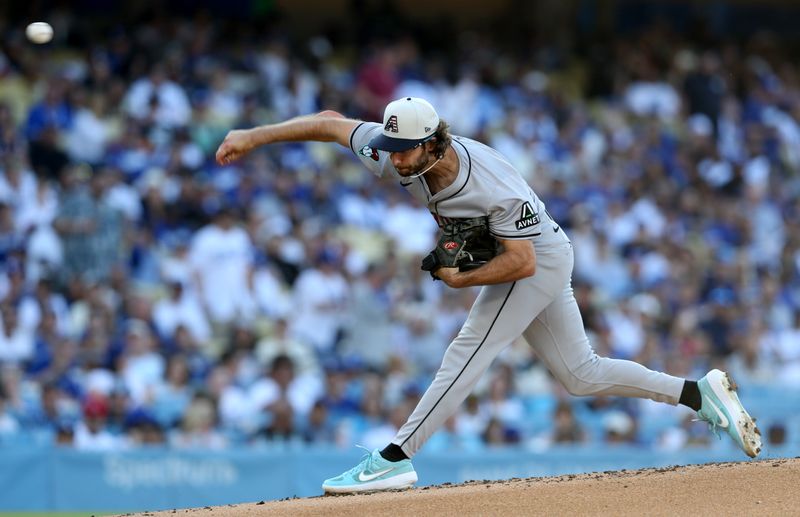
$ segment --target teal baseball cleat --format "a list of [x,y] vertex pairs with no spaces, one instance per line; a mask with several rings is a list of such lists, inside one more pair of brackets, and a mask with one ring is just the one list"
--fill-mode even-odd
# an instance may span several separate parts
[[409,488],[419,479],[409,459],[396,462],[391,462],[383,458],[377,448],[370,453],[366,448],[367,452],[358,465],[338,476],[325,480],[321,487],[327,493],[351,493],[401,489]]
[[700,420],[707,422],[714,433],[719,437],[719,428],[724,429],[744,452],[751,458],[755,458],[761,450],[761,436],[753,418],[746,411],[739,400],[736,390],[737,386],[726,373],[714,368],[696,383],[702,396],[702,405],[697,414]]

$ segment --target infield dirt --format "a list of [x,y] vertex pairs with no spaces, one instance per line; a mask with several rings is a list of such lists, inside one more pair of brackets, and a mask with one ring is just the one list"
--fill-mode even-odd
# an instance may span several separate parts
[[354,516],[361,515],[394,517],[399,515],[424,516],[487,516],[560,515],[655,516],[762,515],[767,516],[800,515],[800,459],[794,458],[659,468],[501,481],[473,481],[462,484],[422,487],[403,491],[341,496],[323,496],[233,505],[129,514],[139,516],[164,516],[187,515],[194,517],[269,516]]

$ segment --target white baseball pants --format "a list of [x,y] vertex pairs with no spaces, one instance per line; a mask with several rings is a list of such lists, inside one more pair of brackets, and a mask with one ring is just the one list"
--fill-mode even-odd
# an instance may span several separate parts
[[605,395],[647,398],[676,405],[685,380],[653,371],[635,362],[598,357],[591,348],[571,285],[571,276],[574,258],[571,242],[537,251],[537,268],[534,276],[516,282],[483,287],[460,332],[447,349],[435,378],[406,422],[398,432],[393,442],[401,447],[407,457],[412,457],[449,416],[455,412],[497,355],[521,334],[555,377],[574,395]]

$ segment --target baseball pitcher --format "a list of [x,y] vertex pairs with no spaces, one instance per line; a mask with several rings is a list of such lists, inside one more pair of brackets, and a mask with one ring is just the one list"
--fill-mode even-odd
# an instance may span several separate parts
[[407,488],[418,480],[410,459],[450,415],[454,413],[496,356],[521,335],[553,374],[573,396],[606,395],[644,398],[691,407],[714,430],[723,429],[750,458],[759,454],[762,442],[755,424],[738,399],[735,384],[725,372],[713,370],[696,382],[649,370],[636,362],[598,357],[591,348],[571,286],[574,253],[569,238],[547,211],[543,202],[502,154],[479,142],[450,134],[447,125],[426,100],[406,96],[387,105],[382,124],[353,120],[331,111],[246,130],[230,131],[216,153],[218,163],[227,164],[259,146],[276,142],[303,141],[335,142],[350,149],[371,172],[398,182],[429,209],[443,231],[436,247],[424,260],[421,267],[452,288],[483,286],[464,325],[447,350],[435,378],[402,428],[384,449],[371,451],[353,468],[322,483],[324,492],[345,493]]

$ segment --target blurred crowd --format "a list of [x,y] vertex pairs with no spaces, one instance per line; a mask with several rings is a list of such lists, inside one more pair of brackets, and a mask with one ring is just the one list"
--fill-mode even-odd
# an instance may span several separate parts
[[[437,228],[430,214],[392,181],[373,178],[346,149],[330,144],[286,144],[261,149],[239,163],[220,168],[212,156],[227,131],[330,109],[364,120],[378,120],[387,101],[410,94],[430,100],[455,133],[484,141],[502,152],[524,175],[575,244],[575,290],[593,346],[601,355],[631,359],[680,377],[698,378],[711,367],[726,367],[744,390],[771,385],[786,394],[800,391],[800,67],[774,38],[762,33],[742,42],[698,42],[659,26],[582,46],[503,47],[486,34],[471,31],[454,38],[451,48],[429,51],[409,37],[344,44],[323,34],[298,44],[279,31],[234,30],[202,13],[194,18],[158,18],[93,34],[76,16],[58,16],[54,43],[34,48],[16,27],[3,27],[0,72],[0,443],[54,443],[89,450],[116,450],[148,444],[211,448],[276,444],[381,447],[393,437],[432,378],[447,345],[465,319],[477,290],[449,290],[418,269],[435,240]],[[515,444],[542,450],[557,444],[624,443],[674,450],[693,445],[724,447],[683,409],[637,400],[568,397],[522,340],[503,353],[460,409],[431,440],[425,450],[471,450]],[[770,443],[780,445],[800,431],[790,421],[767,419]]]

